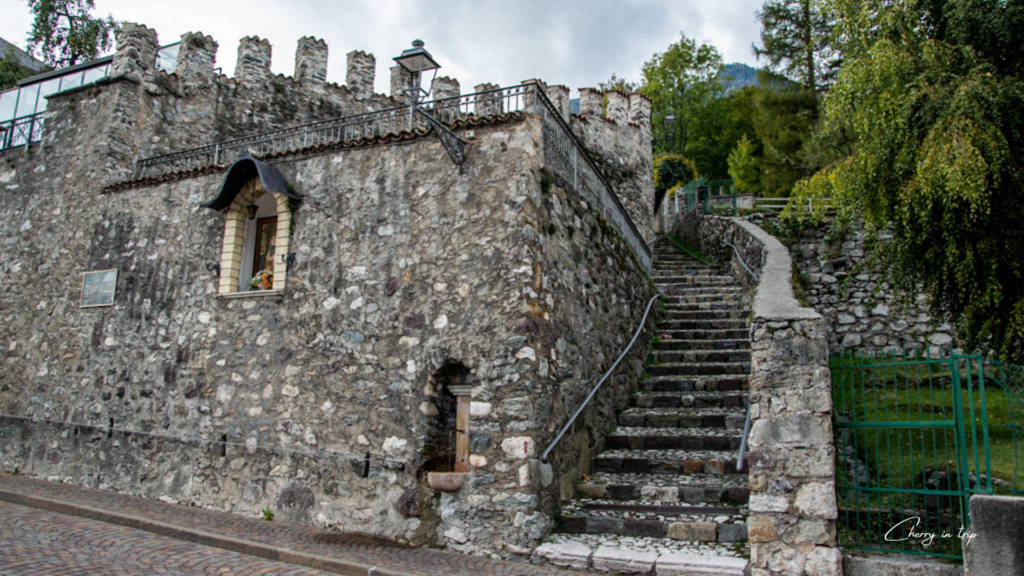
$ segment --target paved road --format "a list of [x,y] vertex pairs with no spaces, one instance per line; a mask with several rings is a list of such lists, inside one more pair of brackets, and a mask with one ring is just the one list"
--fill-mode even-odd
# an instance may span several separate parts
[[173,539],[116,525],[0,502],[0,576],[41,576],[168,575],[233,575],[328,576],[326,572],[255,557]]

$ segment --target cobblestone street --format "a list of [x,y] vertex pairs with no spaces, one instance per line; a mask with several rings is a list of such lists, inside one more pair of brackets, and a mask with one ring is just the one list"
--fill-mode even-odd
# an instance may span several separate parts
[[185,575],[247,575],[316,576],[329,574],[322,571],[263,559],[179,540],[97,521],[0,502],[0,575],[12,576],[165,574],[170,576]]
[[238,515],[29,478],[0,474],[0,576],[46,575],[163,574],[245,574],[389,576],[437,575],[454,576],[570,576],[581,573],[471,556],[426,548],[415,548],[358,535],[326,531],[308,526],[261,520]]

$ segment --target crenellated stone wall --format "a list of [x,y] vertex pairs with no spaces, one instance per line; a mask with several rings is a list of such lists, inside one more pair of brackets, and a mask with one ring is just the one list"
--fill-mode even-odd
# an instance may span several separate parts
[[[326,57],[323,43],[308,38],[301,81],[268,73],[272,47],[259,38],[242,39],[235,79],[215,74],[215,41],[201,34],[184,35],[179,75],[154,70],[156,33],[142,26],[124,25],[118,33],[117,76],[51,97],[43,145],[31,152],[0,155],[0,319],[0,412],[7,435],[0,437],[0,468],[92,486],[255,515],[268,507],[286,519],[475,553],[526,555],[548,529],[560,499],[568,498],[642,368],[642,349],[629,355],[546,465],[538,456],[630,339],[655,288],[622,238],[585,200],[559,188],[544,169],[541,118],[531,114],[484,118],[457,130],[467,141],[464,171],[455,168],[432,134],[402,133],[371,145],[264,157],[301,197],[277,228],[295,259],[275,291],[220,294],[217,264],[226,249],[226,215],[201,207],[221,190],[226,172],[216,167],[104,194],[109,185],[133,179],[135,158],[349,111],[396,105],[389,97],[366,93],[373,56],[349,54],[350,88],[326,84],[315,72]],[[458,492],[439,493],[427,488],[426,472],[451,466],[447,445],[455,386],[469,386],[469,474]],[[79,308],[83,271],[117,269],[117,289],[113,307]],[[439,78],[438,90],[457,94],[458,81]]]
[[[645,241],[649,244],[654,240],[655,230],[653,166],[650,119],[650,100],[645,96],[638,94],[625,95],[617,91],[602,92],[587,88],[580,88],[581,106],[579,115],[573,115],[570,122],[573,132],[578,135],[611,185]],[[602,107],[602,101],[606,94],[608,98],[607,114]],[[568,106],[567,99],[563,105]]]

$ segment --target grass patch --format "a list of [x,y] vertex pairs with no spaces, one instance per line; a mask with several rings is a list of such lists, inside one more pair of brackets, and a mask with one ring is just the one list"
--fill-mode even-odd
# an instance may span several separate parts
[[670,239],[676,246],[696,259],[706,264],[717,266],[717,263],[710,259],[700,251],[686,243],[677,236],[672,234],[666,234],[666,237]]

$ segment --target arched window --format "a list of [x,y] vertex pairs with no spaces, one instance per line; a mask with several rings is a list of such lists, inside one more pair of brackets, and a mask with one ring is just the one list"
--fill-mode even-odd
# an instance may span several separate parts
[[229,168],[218,196],[202,206],[226,212],[223,245],[220,260],[220,272],[219,295],[260,290],[252,285],[252,278],[261,271],[273,272],[271,290],[278,292],[283,291],[286,281],[293,205],[302,197],[290,190],[282,175],[274,167],[244,155]]

